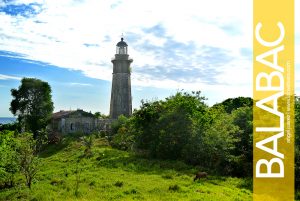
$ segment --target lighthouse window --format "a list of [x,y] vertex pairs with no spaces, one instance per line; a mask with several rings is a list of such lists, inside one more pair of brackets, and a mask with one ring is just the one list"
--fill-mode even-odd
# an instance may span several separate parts
[[117,47],[116,51],[118,55],[119,54],[127,54],[127,47]]

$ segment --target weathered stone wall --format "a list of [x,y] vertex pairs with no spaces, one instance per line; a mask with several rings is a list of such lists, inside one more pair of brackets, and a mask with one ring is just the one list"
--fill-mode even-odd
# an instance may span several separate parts
[[114,59],[112,59],[113,66],[113,70],[112,87],[111,92],[110,113],[110,118],[115,119],[120,115],[122,114],[126,116],[128,116],[132,114],[132,105],[131,86],[130,69],[130,65],[133,60],[129,59],[129,55],[120,55],[116,54]]
[[115,120],[111,119],[95,119],[95,130],[98,131],[109,131],[111,127],[111,123]]
[[48,128],[53,131],[56,131],[60,133],[65,134],[80,132],[87,134],[91,133],[95,131],[109,131],[111,127],[111,123],[115,120],[111,119],[98,119],[90,117],[66,117],[59,119],[53,120],[51,124]]
[[60,122],[61,126],[61,129],[63,133],[73,133],[77,132],[90,133],[94,130],[95,126],[94,118],[88,117],[69,117],[67,118],[62,118]]

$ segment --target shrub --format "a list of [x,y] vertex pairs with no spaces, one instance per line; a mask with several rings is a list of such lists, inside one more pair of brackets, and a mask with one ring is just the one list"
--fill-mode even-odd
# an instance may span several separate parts
[[94,141],[93,135],[88,135],[90,136],[85,136],[81,139],[83,139],[82,142],[83,145],[85,149],[84,152],[84,157],[85,157],[89,158],[93,156],[92,149],[92,148]]
[[132,189],[129,191],[130,190],[124,191],[124,194],[128,194],[126,195],[131,194],[137,194],[139,192],[135,189]]
[[103,138],[106,136],[107,136],[107,132],[105,131],[100,131],[100,137]]
[[169,174],[165,175],[163,175],[162,178],[167,179],[173,179],[173,176]]
[[110,143],[112,147],[122,150],[129,150],[131,149],[133,145],[135,140],[135,136],[131,133],[127,124],[127,128],[125,125],[121,127],[118,130],[117,134],[113,136],[111,141]]
[[207,109],[208,108],[204,102],[204,97],[200,96],[200,92],[194,92],[190,93],[182,92],[177,92],[175,95],[168,98],[164,101],[142,102],[142,107],[133,114],[133,122],[137,136],[136,140],[137,148],[149,150],[151,156],[153,157],[165,159],[183,159],[182,150],[183,152],[185,146],[188,146],[190,139],[196,134],[196,124],[204,128],[207,123],[208,119],[205,114]]
[[19,122],[15,122],[11,123],[5,124],[0,124],[0,131],[4,131],[7,130],[12,131],[16,131],[20,132],[21,130],[21,126]]
[[89,184],[89,186],[95,186],[96,184],[96,182],[95,181],[91,181]]
[[48,143],[51,144],[57,144],[61,142],[62,138],[62,137],[61,133],[57,132],[56,132],[52,131],[54,132],[49,132],[48,137]]
[[31,188],[32,181],[34,178],[38,170],[38,159],[36,155],[35,154],[36,141],[33,139],[33,135],[29,133],[23,133],[21,139],[20,137],[21,143],[21,145],[19,149],[20,159],[20,163],[21,173],[25,176],[26,182],[26,186],[27,184],[28,188]]
[[19,155],[17,151],[19,144],[18,140],[14,137],[14,132],[8,131],[3,131],[1,132],[0,133],[0,189],[3,188],[13,187],[14,185],[15,175],[19,170]]
[[117,120],[113,121],[111,125],[111,134],[113,135],[117,134],[117,133],[120,127],[121,128],[128,120],[128,118],[126,116],[122,115],[120,115]]
[[122,187],[124,183],[121,181],[117,181],[114,185],[117,187]]
[[61,184],[65,183],[65,181],[60,179],[55,179],[57,178],[53,179],[52,179],[50,183],[50,184],[55,186],[59,185],[63,185]]
[[170,191],[179,191],[180,189],[179,185],[175,184],[176,185],[170,185],[169,188]]

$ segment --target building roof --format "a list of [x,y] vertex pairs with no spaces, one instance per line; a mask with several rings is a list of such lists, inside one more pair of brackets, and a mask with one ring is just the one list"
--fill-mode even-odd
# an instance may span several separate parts
[[62,110],[58,112],[52,114],[52,118],[54,119],[58,119],[70,116],[71,115],[81,114],[81,116],[90,117],[94,117],[94,115],[92,113],[86,112],[80,109],[76,109],[78,110],[72,110],[66,111]]
[[70,114],[75,111],[66,111],[62,110],[58,112],[52,114],[52,118],[57,119],[57,118],[61,118]]

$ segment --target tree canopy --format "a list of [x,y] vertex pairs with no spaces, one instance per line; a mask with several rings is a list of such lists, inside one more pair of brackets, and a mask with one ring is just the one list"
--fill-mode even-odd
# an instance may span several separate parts
[[10,110],[13,114],[18,116],[18,120],[22,126],[25,130],[33,132],[35,138],[37,137],[38,131],[44,129],[50,121],[52,113],[54,108],[52,100],[51,92],[51,88],[48,83],[38,79],[32,78],[24,78],[21,80],[21,84],[18,89],[11,89],[11,95],[13,96],[13,100],[11,101],[11,105]]
[[215,106],[219,105],[223,105],[225,110],[227,113],[231,113],[234,110],[238,108],[247,106],[252,108],[253,102],[252,98],[248,97],[238,97],[236,98],[229,98],[220,103],[216,104]]

